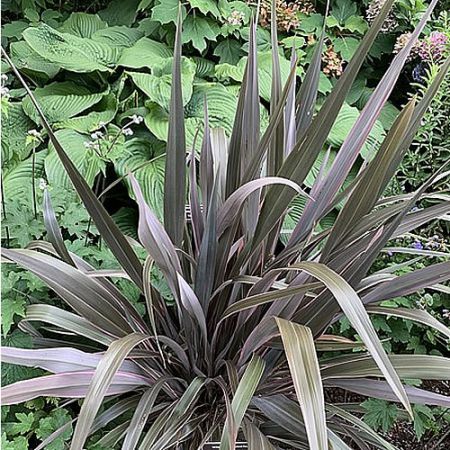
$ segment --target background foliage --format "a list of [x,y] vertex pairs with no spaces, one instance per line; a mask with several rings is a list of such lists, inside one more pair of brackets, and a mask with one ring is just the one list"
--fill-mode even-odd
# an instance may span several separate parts
[[[35,93],[70,157],[98,194],[131,170],[141,185],[145,199],[161,218],[164,177],[164,154],[168,123],[172,55],[178,0],[89,2],[15,1],[3,1],[2,45],[9,49],[13,61],[35,87]],[[3,242],[10,247],[24,246],[34,239],[42,238],[42,187],[49,187],[59,223],[63,226],[67,247],[99,268],[112,268],[112,256],[102,243],[74,191],[27,97],[1,63],[7,78],[2,79],[2,146]],[[204,95],[208,100],[211,125],[222,127],[230,134],[237,102],[237,93],[243,77],[249,37],[249,23],[254,5],[241,1],[189,0],[183,4],[183,99],[188,144],[201,142]],[[338,118],[339,127],[332,130],[328,141],[331,161],[388,64],[391,52],[400,46],[404,37],[416,24],[426,5],[421,1],[404,0],[396,3],[396,11],[377,40]],[[409,95],[420,95],[433,80],[440,63],[449,51],[450,32],[446,1],[441,3],[427,29],[421,45],[434,51],[415,51],[390,102],[386,105],[358,161],[359,167],[371,158],[371,151],[382,139]],[[447,160],[450,152],[450,81],[447,76],[425,117],[415,143],[406,156],[396,180],[390,187],[391,194],[409,192]],[[332,3],[327,23],[318,105],[330,90],[353,53],[378,7],[376,2],[337,0]],[[278,26],[281,49],[280,61],[282,76],[287,79],[293,47],[300,58],[298,76],[303,77],[320,36],[325,6],[322,2],[278,2]],[[71,418],[70,405],[55,405],[51,399],[30,401],[24,406],[3,408],[2,448],[21,449],[33,448],[35,439],[42,439]],[[2,273],[2,334],[4,345],[29,347],[32,343],[16,326],[28,304],[52,297],[48,289],[28,272],[8,266]],[[414,353],[427,353],[432,348],[444,353],[449,349],[433,333],[402,319],[378,318],[375,324],[378,331],[386,334],[386,347]],[[270,9],[268,2],[262,0],[257,35],[262,125],[267,124],[271,84]],[[122,230],[132,237],[136,236],[137,216],[129,183],[125,180],[111,189],[101,198]],[[391,245],[419,251],[430,249],[448,252],[448,224],[433,225]],[[448,289],[441,292],[423,292],[394,300],[397,305],[409,306],[417,303],[448,323],[449,296]],[[396,406],[379,400],[368,400],[362,404],[366,422],[387,432],[398,418]],[[448,412],[423,407],[415,412],[421,419],[415,429],[418,438],[429,438],[443,433],[440,423],[445,424]],[[421,254],[405,257],[394,250],[379,261],[380,267],[407,262],[402,271],[425,266],[431,258]],[[4,365],[2,376],[4,384],[33,376],[36,370]],[[287,236],[304,205],[297,200],[283,226]],[[429,40],[435,32],[447,35],[447,43],[435,53]],[[129,299],[139,302],[139,294],[128,281],[120,281]],[[66,433],[47,448],[62,450],[72,431],[69,427]],[[320,166],[320,160],[304,184],[311,187]],[[336,327],[351,336],[347,323],[343,321]],[[168,300],[167,287],[161,282],[160,290]],[[335,219],[336,212],[329,213],[329,223]],[[159,273],[151,275],[158,281]]]

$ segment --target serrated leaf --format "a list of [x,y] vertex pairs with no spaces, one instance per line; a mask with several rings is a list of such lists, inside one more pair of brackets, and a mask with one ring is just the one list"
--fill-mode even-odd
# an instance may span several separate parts
[[33,411],[29,413],[16,413],[15,416],[18,421],[13,424],[12,428],[12,432],[15,434],[25,434],[29,432],[32,428],[35,420]]
[[217,23],[213,20],[208,18],[188,16],[183,23],[183,27],[182,42],[185,43],[192,42],[192,45],[201,53],[207,48],[207,41],[215,41],[220,32],[220,29]]
[[2,300],[2,327],[3,335],[6,336],[9,332],[11,328],[15,321],[15,316],[24,317],[25,315],[25,310],[26,300],[24,297],[14,296],[13,298],[8,296],[4,296]]
[[196,8],[206,15],[210,13],[217,18],[218,17],[220,16],[220,12],[216,1],[214,0],[188,0],[189,4],[194,8]]
[[[9,163],[12,159],[20,161],[27,157],[31,150],[32,146],[30,142],[27,142],[27,132],[31,129],[35,127],[35,125],[27,116],[24,112],[21,103],[10,103],[8,107],[8,114],[6,115],[2,114],[2,127],[3,131],[1,145],[2,165]],[[8,166],[11,167],[11,162]]]
[[242,46],[240,42],[232,38],[227,38],[215,46],[213,54],[219,57],[219,63],[221,64],[228,63],[226,64],[236,65],[239,61],[242,54]]
[[[36,88],[34,94],[38,101],[48,120],[52,123],[65,120],[74,116],[84,111],[99,102],[107,92],[97,93],[93,93],[85,87],[69,81],[63,82],[54,82],[41,88]],[[26,114],[36,123],[40,123],[38,114],[31,102],[30,98],[26,96],[22,103],[23,108]]]
[[385,432],[389,431],[389,430],[393,425],[397,417],[398,411],[397,406],[386,401],[378,399],[370,399],[363,402],[362,406],[366,411],[364,415],[364,420],[368,425],[376,430],[381,428]]
[[[176,23],[177,21],[180,4],[179,0],[159,0],[159,3],[155,5],[152,9],[152,19],[161,23],[162,24],[172,23]],[[186,15],[186,10],[185,6],[181,6],[181,10],[182,20]]]

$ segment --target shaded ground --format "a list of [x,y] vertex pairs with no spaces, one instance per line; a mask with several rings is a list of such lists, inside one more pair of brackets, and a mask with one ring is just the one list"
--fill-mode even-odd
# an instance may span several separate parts
[[[398,421],[388,433],[384,434],[385,439],[394,445],[400,450],[450,450],[450,423],[445,424],[441,432],[437,434],[427,431],[419,442],[412,424],[404,421]],[[359,404],[368,398],[340,389],[326,389],[326,400],[342,403],[354,403]],[[423,388],[443,395],[450,396],[450,382],[425,381],[422,386]],[[350,446],[352,442],[347,442]]]

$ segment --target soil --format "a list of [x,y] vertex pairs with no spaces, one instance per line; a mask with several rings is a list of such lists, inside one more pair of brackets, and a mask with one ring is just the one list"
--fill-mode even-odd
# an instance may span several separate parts
[[[442,430],[439,434],[434,434],[430,431],[427,431],[420,441],[418,441],[412,424],[404,421],[398,421],[388,433],[384,434],[384,438],[389,442],[396,446],[399,450],[450,450],[450,423],[444,426]],[[359,404],[364,401],[366,397],[349,392],[342,389],[334,388],[325,390],[326,400],[335,403],[352,403]],[[421,388],[450,397],[450,381],[424,381]],[[351,446],[350,442],[346,443]]]

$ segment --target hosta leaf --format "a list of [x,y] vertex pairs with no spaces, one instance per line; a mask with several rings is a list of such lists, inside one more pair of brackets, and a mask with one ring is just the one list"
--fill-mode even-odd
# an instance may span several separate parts
[[[338,115],[335,123],[331,130],[327,140],[329,144],[335,147],[339,147],[344,141],[360,114],[357,108],[348,105],[345,102]],[[374,126],[368,138],[361,151],[361,155],[365,158],[369,158],[373,152],[382,141],[385,135],[384,129],[381,122],[377,121]]]
[[[99,102],[106,93],[92,93],[87,88],[66,80],[65,82],[55,82],[47,85],[42,88],[38,88],[33,92],[37,99],[47,118],[51,122],[58,122],[72,117],[89,108]],[[26,96],[22,103],[23,108],[26,114],[37,123],[40,123],[38,114],[33,106],[29,97]]]
[[109,25],[104,21],[96,14],[90,14],[79,12],[73,12],[63,23],[58,29],[59,32],[65,33],[69,33],[82,38],[91,38],[94,33],[99,30],[106,28]]
[[204,114],[204,100],[206,95],[208,106],[208,116],[211,127],[223,127],[229,136],[232,130],[237,104],[237,98],[231,91],[219,83],[211,84],[206,84],[194,86],[192,98],[185,108],[185,115],[188,117],[194,117],[202,119]]
[[32,172],[32,157],[30,156],[25,160],[21,162],[11,170],[6,173],[3,173],[3,194],[5,199],[12,199],[29,204],[32,202],[32,189],[33,183],[38,184],[37,180],[43,176],[44,160],[47,154],[46,150],[36,152],[35,159],[35,178],[33,181]]
[[12,60],[18,69],[28,69],[37,72],[44,73],[48,78],[52,78],[60,71],[60,65],[48,61],[36,52],[24,41],[20,41],[11,43],[10,50]]
[[[272,77],[272,56],[271,52],[258,52],[258,67],[260,95],[264,100],[268,101],[270,100]],[[242,58],[236,65],[226,64],[220,64],[216,66],[216,75],[219,80],[232,80],[240,82],[243,80],[247,58]],[[285,58],[280,55],[280,63],[281,79],[283,86],[286,81],[290,72],[290,62]]]
[[153,68],[154,66],[162,64],[167,58],[172,57],[173,53],[167,46],[161,43],[145,37],[140,39],[132,46],[124,50],[118,63],[120,65],[132,68],[140,68],[144,67]]
[[[102,162],[93,150],[85,147],[85,143],[91,139],[72,130],[64,129],[56,132],[55,135],[70,158],[82,175],[91,186],[96,175],[102,166]],[[72,185],[60,160],[51,143],[48,155],[45,160],[45,170],[50,185],[59,189],[63,188],[73,190]]]
[[126,48],[130,47],[138,41],[143,35],[142,31],[136,28],[131,28],[124,26],[114,26],[110,27],[96,31],[92,36],[92,40],[103,43],[115,48]]
[[[135,138],[126,143],[125,148],[124,157],[115,162],[115,170],[119,176],[124,176],[131,171],[141,187],[144,198],[147,203],[160,220],[163,216],[164,173],[165,163],[164,157],[154,157],[155,151],[151,143],[148,139],[143,139]],[[125,179],[130,196],[134,198],[134,194],[128,178]]]
[[193,42],[192,44],[199,52],[203,52],[207,46],[207,40],[215,41],[220,32],[220,29],[216,21],[207,18],[188,16],[183,23],[183,43]]
[[23,32],[23,37],[33,50],[47,60],[60,66],[65,69],[75,72],[108,71],[115,66],[120,54],[118,50],[107,45],[87,38],[83,38],[67,33],[61,33],[45,24],[41,24],[37,27],[33,27],[29,28]]
[[20,103],[10,103],[7,115],[2,114],[2,125],[3,131],[1,143],[2,147],[2,165],[7,163],[12,159],[22,160],[31,152],[31,145],[26,143],[27,133],[29,130],[35,127],[35,125],[25,114]]
[[[147,95],[151,101],[156,103],[167,110],[169,110],[172,77],[171,73],[172,57],[163,64],[159,66],[154,66],[152,74],[133,72],[129,73],[135,84]],[[182,58],[181,70],[182,76],[183,106],[187,104],[192,96],[193,82],[196,69],[195,63],[191,60],[187,58]]]
[[55,128],[63,128],[72,129],[81,133],[91,132],[100,128],[101,123],[106,124],[113,120],[116,114],[118,106],[116,96],[112,94],[107,94],[93,107],[93,111],[89,112],[86,116],[75,117],[64,120],[55,124]]

